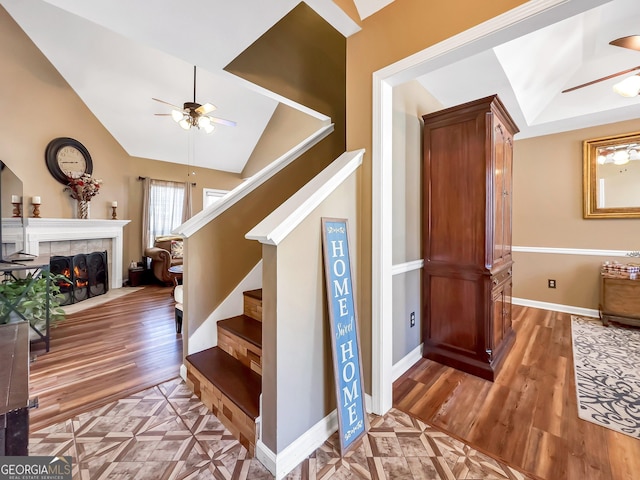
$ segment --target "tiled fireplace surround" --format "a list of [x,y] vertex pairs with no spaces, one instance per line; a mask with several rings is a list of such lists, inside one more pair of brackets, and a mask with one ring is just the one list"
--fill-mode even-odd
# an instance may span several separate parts
[[131,220],[81,219],[24,218],[26,244],[24,250],[28,253],[45,256],[62,255],[66,256],[97,251],[107,251],[107,256],[109,276],[109,289],[122,288],[123,274],[123,229]]

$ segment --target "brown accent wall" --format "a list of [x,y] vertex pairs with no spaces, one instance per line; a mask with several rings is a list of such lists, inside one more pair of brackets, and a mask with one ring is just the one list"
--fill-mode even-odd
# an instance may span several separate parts
[[334,132],[245,198],[189,238],[186,249],[199,254],[188,255],[185,268],[187,332],[196,330],[260,260],[262,251],[259,243],[244,239],[246,233],[320,171],[345,151],[345,67],[346,43],[345,38],[305,4],[301,3],[248,48],[226,67],[228,71],[329,116],[335,125]]
[[[362,335],[365,377],[369,383],[371,372],[371,259],[371,184],[372,176],[371,159],[372,137],[372,76],[374,72],[393,63],[520,5],[525,0],[502,0],[487,2],[464,0],[452,0],[445,2],[426,2],[422,0],[397,0],[362,22],[362,30],[347,39],[347,150],[366,148],[366,153],[360,175],[360,202],[359,207],[361,223],[359,228],[360,256],[358,260],[360,283],[359,309],[362,320]],[[371,390],[367,382],[367,391]]]

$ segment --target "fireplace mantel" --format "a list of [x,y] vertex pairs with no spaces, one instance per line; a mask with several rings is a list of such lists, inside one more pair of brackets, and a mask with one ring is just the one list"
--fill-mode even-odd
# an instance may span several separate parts
[[110,288],[122,288],[123,270],[123,229],[131,220],[83,219],[30,218],[24,218],[25,232],[25,252],[38,255],[41,242],[53,242],[71,240],[106,239],[112,239],[112,246]]

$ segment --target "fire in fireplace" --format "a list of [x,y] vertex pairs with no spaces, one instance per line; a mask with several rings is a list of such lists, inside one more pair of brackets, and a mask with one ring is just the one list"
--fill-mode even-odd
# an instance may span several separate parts
[[78,254],[70,256],[53,256],[50,260],[50,270],[52,274],[60,274],[67,278],[56,281],[62,296],[61,305],[67,305],[80,302],[89,298],[104,294],[108,291],[108,274],[107,251],[84,254]]

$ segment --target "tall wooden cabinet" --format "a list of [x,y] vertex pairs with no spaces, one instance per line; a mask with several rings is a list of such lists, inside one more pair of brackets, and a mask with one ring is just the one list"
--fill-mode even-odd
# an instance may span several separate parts
[[511,243],[511,208],[513,136],[519,130],[496,95],[423,116],[424,128],[422,247],[424,261],[423,280],[423,336],[425,357],[490,380],[494,379],[515,338],[511,323]]

